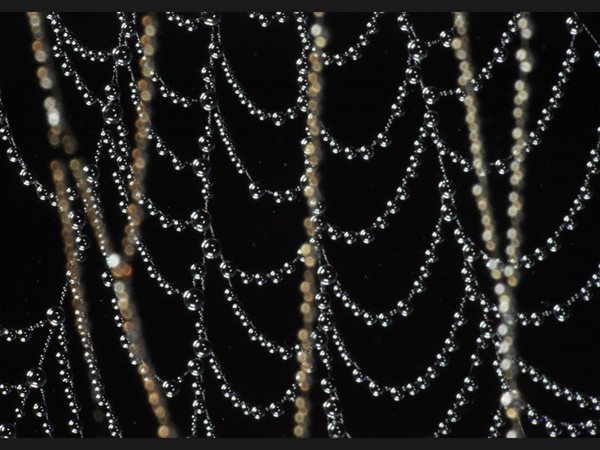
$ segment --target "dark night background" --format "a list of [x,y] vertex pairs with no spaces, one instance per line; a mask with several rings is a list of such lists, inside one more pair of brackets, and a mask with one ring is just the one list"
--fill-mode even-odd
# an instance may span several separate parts
[[[580,36],[581,59],[565,92],[564,102],[541,147],[526,160],[524,251],[538,247],[558,225],[575,195],[600,121],[600,69],[593,64],[591,39]],[[2,153],[0,160],[3,260],[0,319],[3,326],[22,327],[43,317],[47,308],[57,302],[65,277],[59,215],[20,183],[16,169]],[[462,291],[459,251],[446,226],[439,262],[434,265],[427,292],[416,299],[414,314],[386,329],[368,326],[337,305],[336,322],[359,364],[376,379],[402,385],[421,373],[441,347]],[[411,195],[387,230],[377,233],[375,244],[347,246],[329,241],[326,247],[347,290],[369,310],[385,309],[405,295],[415,277],[440,208],[436,189],[440,174],[429,150]],[[291,257],[303,240],[304,202],[279,204],[250,198],[246,179],[237,175],[220,144],[213,155],[213,222],[227,258],[249,270],[269,270]],[[385,15],[380,30],[359,61],[325,69],[324,121],[344,143],[369,142],[386,118],[399,79],[404,75],[406,38],[397,28],[395,13]],[[371,397],[364,385],[356,385],[337,357],[335,368],[348,430],[354,436],[430,436],[452,402],[467,369],[479,320],[477,306],[467,305],[468,324],[459,334],[461,347],[442,376],[425,392],[399,403]],[[380,150],[371,162],[350,161],[326,151],[322,167],[322,183],[330,221],[346,228],[361,228],[382,211],[404,172],[421,107],[413,94],[407,102],[409,113],[392,127],[392,147]],[[225,50],[243,86],[255,101],[270,110],[286,107],[296,100],[295,63],[300,44],[292,20],[263,29],[245,14],[225,14],[221,25]],[[46,122],[31,49],[31,38],[25,14],[0,14],[0,86],[16,139],[31,169],[47,186],[51,186],[48,164],[57,154],[46,144]],[[541,327],[519,329],[519,350],[525,359],[559,382],[588,394],[600,395],[598,359],[600,303],[597,296],[588,304],[577,303],[567,323],[549,320]],[[250,341],[222,296],[223,283],[214,265],[209,265],[208,333],[230,381],[245,399],[267,405],[280,396],[295,376],[296,362],[281,362]],[[101,259],[93,247],[84,265],[95,343],[104,381],[126,436],[154,436],[155,428],[139,380],[120,347],[108,290],[99,281]],[[278,128],[249,116],[219,74],[220,104],[240,152],[255,179],[276,190],[297,182],[302,170],[301,136],[303,117]],[[525,276],[517,294],[522,311],[536,311],[572,295],[597,268],[600,255],[599,181],[594,177],[594,194],[574,233],[567,233],[562,249]],[[180,374],[192,353],[193,322],[178,298],[166,296],[136,261],[135,286],[153,362],[165,379]],[[278,286],[250,287],[237,283],[241,300],[258,328],[276,341],[293,343],[300,324],[299,272]],[[157,66],[169,83],[181,91],[197,96],[203,89],[198,70],[206,60],[207,29],[188,34],[160,15]],[[533,14],[535,67],[532,77],[531,124],[546,103],[568,40],[564,14]],[[517,71],[512,58],[500,67],[480,95],[484,139],[491,157],[509,155],[513,84]],[[162,230],[154,218],[148,217],[142,230],[162,272],[180,286],[190,286],[189,266],[201,256],[199,235]],[[148,194],[173,215],[184,217],[201,204],[199,184],[191,172],[174,172],[167,158],[153,157],[146,178]],[[290,403],[283,418],[258,421],[244,416],[223,398],[212,375],[207,375],[208,405],[219,436],[292,436],[293,408]],[[207,118],[199,108],[183,109],[157,97],[154,103],[154,123],[176,153],[190,160],[198,153],[196,139]],[[452,436],[486,436],[498,398],[498,386],[488,363],[478,370],[481,387]],[[100,124],[98,109],[84,106],[70,81],[61,80],[68,115],[84,156],[91,157]],[[109,14],[63,14],[64,21],[89,47],[109,49],[116,44],[117,18]],[[39,334],[27,344],[0,344],[0,382],[21,380],[43,344]],[[510,15],[475,13],[471,18],[476,66],[487,59]],[[522,390],[534,406],[553,418],[573,421],[599,417],[560,400],[522,377]],[[70,320],[71,356],[86,436],[102,435],[105,431],[93,422],[89,389]],[[331,52],[346,48],[364,28],[367,14],[328,13]],[[437,47],[424,63],[425,81],[444,87],[453,86],[458,72],[452,50]],[[440,100],[441,131],[467,156],[463,108],[455,99]],[[118,242],[123,222],[110,176],[113,165],[105,157],[102,164],[103,198],[114,241]],[[475,179],[452,168],[451,174],[457,183],[460,213],[477,243],[479,230],[469,188]],[[65,434],[64,405],[57,391],[56,366],[48,364],[48,410],[57,435]],[[418,34],[430,40],[451,24],[451,14],[413,14]],[[190,387],[169,403],[181,434],[188,434],[191,411]],[[73,55],[74,62],[98,93],[110,78],[108,66],[88,63]],[[507,178],[493,175],[493,202],[501,230],[506,229]],[[325,436],[321,390],[315,386],[313,436]],[[40,430],[30,412],[19,428],[20,435],[37,435]],[[592,31],[600,37],[600,14],[581,14]],[[1,398],[0,424],[7,418],[6,398]],[[527,427],[528,436],[545,436],[542,429]]]

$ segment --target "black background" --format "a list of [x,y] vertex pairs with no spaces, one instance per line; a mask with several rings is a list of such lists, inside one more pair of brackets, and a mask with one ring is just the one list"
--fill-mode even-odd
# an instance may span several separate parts
[[[600,71],[592,61],[593,46],[585,35],[579,40],[582,57],[565,92],[564,103],[541,148],[527,159],[524,251],[539,246],[557,226],[576,193],[600,118]],[[37,200],[32,190],[21,186],[16,169],[3,156],[0,160],[3,262],[0,318],[3,326],[20,327],[42,318],[47,307],[56,303],[64,280],[64,259],[56,211]],[[417,298],[414,314],[385,330],[369,327],[342,308],[336,308],[336,322],[359,364],[377,380],[401,385],[421,373],[441,346],[461,295],[460,256],[446,226],[443,245],[426,293]],[[328,252],[346,289],[370,310],[386,309],[406,294],[420,264],[439,210],[437,190],[439,171],[429,150],[410,197],[387,231],[379,232],[372,246],[327,243]],[[215,151],[213,221],[227,258],[249,270],[267,270],[290,258],[303,240],[303,202],[276,205],[266,199],[255,201],[248,196],[247,181],[235,173],[220,144]],[[381,22],[381,30],[359,61],[325,69],[324,121],[343,142],[358,144],[371,140],[382,124],[405,66],[406,37],[398,31],[394,14],[387,14]],[[355,385],[346,369],[336,359],[336,373],[349,432],[354,436],[430,436],[445,414],[465,374],[479,320],[479,310],[469,304],[467,311],[470,322],[460,335],[461,347],[446,372],[424,393],[399,403],[371,397],[364,385]],[[322,167],[322,184],[330,221],[346,228],[363,228],[385,207],[405,169],[421,108],[414,94],[408,99],[409,113],[392,127],[393,146],[379,151],[371,162],[349,161],[326,152]],[[263,29],[244,14],[225,14],[222,24],[225,51],[249,95],[267,109],[282,109],[296,100],[295,63],[300,48],[292,22]],[[51,187],[48,164],[58,154],[47,145],[45,118],[31,50],[31,39],[25,14],[1,14],[0,19],[0,87],[16,138],[30,167],[46,185]],[[589,394],[600,395],[598,385],[599,303],[596,297],[590,304],[578,304],[566,324],[550,320],[542,327],[519,329],[519,350],[527,360],[558,381]],[[213,265],[209,274],[208,333],[230,381],[247,400],[266,405],[281,395],[293,378],[297,363],[279,361],[251,342],[222,296],[222,283]],[[127,436],[153,436],[155,427],[135,371],[120,348],[108,291],[99,282],[101,259],[93,248],[85,264],[85,285],[91,307],[95,343],[106,388]],[[255,179],[274,189],[293,185],[302,172],[301,118],[278,128],[249,116],[221,77],[218,78],[220,104],[239,150]],[[600,251],[598,197],[594,197],[582,215],[576,232],[567,234],[563,248],[526,275],[517,295],[523,311],[539,310],[572,295],[597,268]],[[166,296],[146,274],[138,260],[135,287],[153,363],[165,379],[180,374],[192,353],[193,321],[177,297]],[[277,287],[239,287],[239,296],[258,328],[277,341],[293,343],[300,324],[299,272]],[[158,67],[170,84],[193,96],[202,92],[198,69],[206,60],[207,29],[190,35],[160,16]],[[563,14],[533,14],[536,30],[532,45],[537,60],[532,78],[531,123],[536,120],[548,97],[568,40]],[[485,141],[491,158],[507,155],[510,148],[511,109],[516,68],[513,60],[501,66],[480,95]],[[144,235],[162,272],[179,286],[190,285],[189,265],[200,257],[198,234],[163,231],[153,217],[144,223]],[[147,178],[148,194],[173,215],[184,217],[202,204],[197,180],[190,172],[175,172],[166,158],[152,157]],[[242,415],[220,396],[217,382],[208,375],[208,404],[219,436],[291,436],[293,407],[281,418],[257,421]],[[207,118],[197,107],[185,111],[159,98],[154,104],[155,125],[178,155],[192,160],[197,151],[196,139]],[[480,369],[480,387],[453,436],[486,436],[498,398],[498,387],[488,363]],[[85,107],[69,81],[62,81],[68,119],[75,130],[83,156],[91,157],[100,124],[98,109]],[[116,44],[117,18],[110,14],[64,14],[65,23],[90,47],[109,49]],[[43,344],[39,334],[27,344],[0,344],[0,381],[20,381]],[[509,14],[472,14],[475,65],[488,59]],[[532,404],[556,419],[579,420],[588,417],[572,405],[561,402],[523,378],[522,388]],[[332,52],[347,47],[363,28],[367,14],[334,13],[328,15]],[[458,71],[451,50],[439,48],[431,52],[424,65],[426,82],[453,87]],[[441,131],[467,156],[462,107],[454,99],[440,101]],[[71,354],[86,436],[104,435],[104,429],[94,424],[84,368],[74,343]],[[113,165],[103,157],[103,199],[115,243],[124,227],[114,187],[109,183]],[[458,188],[461,215],[475,241],[479,230],[469,190],[474,178],[451,169]],[[56,366],[47,365],[50,416],[57,435],[65,435],[64,408],[56,381]],[[451,14],[414,14],[417,32],[429,40],[451,24]],[[182,436],[188,431],[192,403],[188,387],[169,403]],[[82,62],[74,55],[77,66],[98,93],[111,77],[108,66]],[[495,174],[493,200],[501,228],[505,229],[506,179]],[[325,436],[319,388],[315,390],[313,436]],[[19,428],[19,435],[39,435],[39,429],[30,412]],[[596,35],[600,35],[600,17],[596,14],[581,15]],[[10,416],[7,399],[2,397],[0,423]],[[528,436],[544,435],[540,429],[527,428]]]

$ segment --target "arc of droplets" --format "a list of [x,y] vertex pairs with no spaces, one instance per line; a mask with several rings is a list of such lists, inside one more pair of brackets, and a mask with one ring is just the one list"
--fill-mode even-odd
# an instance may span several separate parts
[[[329,387],[326,388],[329,389]],[[328,383],[323,383],[326,384]],[[328,415],[328,417],[329,417],[329,416]]]

